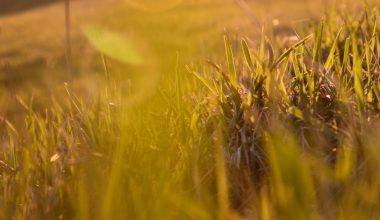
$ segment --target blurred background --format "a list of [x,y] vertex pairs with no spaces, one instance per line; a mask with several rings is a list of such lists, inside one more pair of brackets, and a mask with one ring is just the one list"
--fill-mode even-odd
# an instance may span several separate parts
[[[136,96],[142,100],[149,96],[154,95],[156,86],[165,83],[181,65],[206,59],[218,59],[216,54],[223,54],[223,35],[228,34],[237,37],[249,37],[254,45],[261,31],[261,25],[273,26],[277,35],[294,35],[294,30],[305,25],[313,19],[319,20],[327,10],[337,7],[345,9],[348,1],[307,0],[139,0],[71,0],[70,5],[72,65],[72,87],[77,93],[85,96],[102,84],[105,75],[104,66],[105,60],[111,77],[126,81],[126,85],[136,85]],[[65,2],[61,0],[1,0],[0,8],[0,117],[17,119],[19,108],[15,96],[28,100],[34,97],[33,105],[38,109],[44,109],[52,96],[59,96],[64,89],[64,82],[68,81],[65,53],[67,45],[65,38]],[[125,55],[123,50],[129,50],[138,62],[133,62],[132,58]],[[119,60],[120,53],[128,58]],[[349,1],[350,4],[359,4],[359,1]],[[109,51],[108,47],[115,48]]]

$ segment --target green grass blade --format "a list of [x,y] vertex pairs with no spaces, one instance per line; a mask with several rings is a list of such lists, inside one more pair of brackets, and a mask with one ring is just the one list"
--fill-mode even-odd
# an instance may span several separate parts
[[313,55],[313,61],[316,62],[320,63],[321,62],[322,54],[322,49],[321,51],[322,43],[322,38],[324,26],[324,24],[325,23],[321,22],[320,26],[319,26],[315,35],[316,37],[314,42]]
[[297,48],[305,43],[309,40],[311,39],[312,35],[309,35],[301,40],[292,47],[288,49],[278,57],[274,63],[271,67],[271,71],[272,70],[278,66],[285,58],[289,56],[289,54]]
[[254,68],[254,67],[251,57],[249,49],[247,42],[243,39],[241,42],[241,43],[243,50],[244,56],[248,66],[252,72]]
[[358,45],[357,40],[355,36],[353,36],[352,45],[353,50],[353,54],[354,72],[354,89],[358,105],[359,111],[363,111],[364,99],[363,88],[361,80],[362,80],[362,60],[360,57],[358,49]]
[[228,64],[229,73],[231,77],[231,81],[236,87],[237,83],[237,75],[235,67],[234,58],[231,45],[227,36],[225,36],[224,39],[226,55],[227,60]]
[[213,87],[209,84],[208,80],[207,80],[204,78],[199,74],[194,71],[189,71],[201,82],[202,82],[203,85],[207,88],[208,88],[211,93],[212,91],[212,94],[217,95],[217,94]]
[[325,64],[325,68],[328,72],[331,69],[334,64],[335,52],[336,54],[337,49],[337,45],[340,34],[342,30],[340,29],[334,41],[333,45],[331,49],[328,57]]
[[342,65],[341,74],[344,74],[346,72],[350,62],[349,57],[350,51],[351,39],[352,38],[348,37],[345,42],[344,52]]

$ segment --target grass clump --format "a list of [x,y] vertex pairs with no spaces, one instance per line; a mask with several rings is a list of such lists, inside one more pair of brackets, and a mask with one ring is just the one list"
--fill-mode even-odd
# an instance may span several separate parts
[[209,107],[201,110],[204,115],[198,129],[209,130],[209,135],[217,139],[221,138],[225,141],[222,145],[226,159],[231,207],[244,212],[253,209],[254,216],[262,218],[267,215],[273,218],[299,219],[340,218],[365,218],[376,215],[379,208],[378,195],[370,201],[362,198],[365,190],[376,191],[380,184],[376,173],[369,174],[379,160],[372,156],[372,150],[378,148],[376,142],[366,142],[376,136],[373,132],[378,130],[379,120],[379,43],[378,8],[364,11],[358,18],[347,15],[339,17],[328,17],[318,24],[311,24],[314,35],[307,35],[310,29],[296,35],[297,41],[288,48],[280,47],[263,36],[257,50],[247,44],[247,40],[241,40],[241,51],[236,50],[234,55],[226,37],[226,69],[210,61],[212,75],[206,76],[195,73],[210,93],[205,100]]

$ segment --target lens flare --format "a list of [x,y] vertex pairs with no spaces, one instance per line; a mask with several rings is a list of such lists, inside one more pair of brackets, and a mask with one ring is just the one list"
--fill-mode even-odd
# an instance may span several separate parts
[[127,4],[136,9],[142,11],[155,13],[153,12],[159,12],[168,10],[178,5],[183,1],[181,0],[124,0],[128,3]]
[[97,25],[90,25],[82,27],[82,32],[94,49],[105,56],[110,62],[113,76],[121,89],[126,106],[130,107],[142,102],[154,94],[159,80],[159,73],[157,70],[161,67],[156,63],[157,59],[155,54],[146,44],[145,46],[142,39],[130,36],[126,32],[125,34],[117,33]]

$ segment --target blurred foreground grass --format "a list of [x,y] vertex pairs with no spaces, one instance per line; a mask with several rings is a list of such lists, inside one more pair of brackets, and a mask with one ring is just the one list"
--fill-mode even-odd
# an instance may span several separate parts
[[[62,46],[59,37],[64,32],[41,32],[41,28],[23,26],[26,19],[55,27],[55,22],[27,11],[20,20],[5,16],[2,25],[29,29],[22,38],[5,27],[8,38],[1,38],[6,69],[2,69],[4,92],[2,105],[15,115],[2,115],[0,159],[0,218],[7,219],[268,219],[379,219],[380,181],[377,172],[379,165],[377,136],[379,131],[379,43],[378,6],[357,10],[331,7],[323,22],[311,17],[309,11],[297,4],[293,7],[305,10],[281,20],[281,14],[265,14],[265,3],[255,16],[259,21],[241,13],[256,7],[242,8],[231,2],[184,3],[170,10],[156,13],[142,12],[120,3],[116,9],[95,10],[84,18],[74,11],[73,39],[75,80],[70,84],[61,85],[65,78]],[[60,8],[52,4],[44,13],[57,14]],[[34,83],[24,77],[27,72],[41,78]],[[14,71],[19,72],[18,79],[8,79]],[[285,4],[279,2],[275,10],[280,11]],[[55,48],[54,43],[62,48],[56,51],[42,48]],[[313,12],[318,18],[322,8]],[[36,55],[40,61],[29,63]],[[305,4],[318,5],[314,0]],[[73,5],[81,9],[88,5]],[[264,31],[256,22],[267,27]],[[27,37],[34,32],[38,37]],[[241,41],[241,36],[252,36]],[[31,98],[32,89],[36,94]]]

